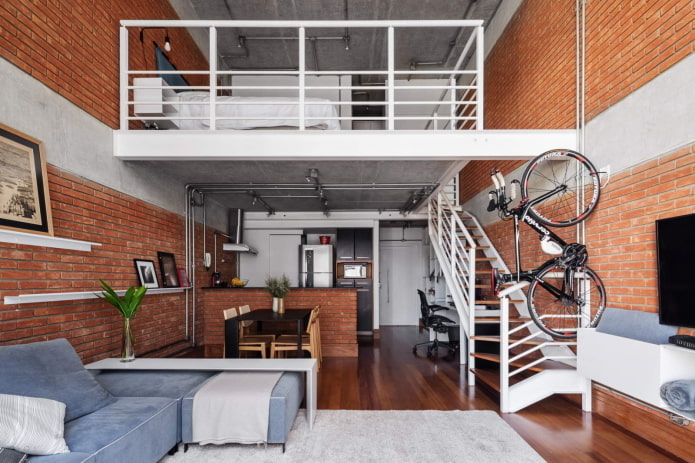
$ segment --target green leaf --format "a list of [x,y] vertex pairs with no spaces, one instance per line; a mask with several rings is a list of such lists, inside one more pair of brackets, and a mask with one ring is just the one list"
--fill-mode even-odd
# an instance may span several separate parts
[[137,312],[140,304],[148,288],[142,286],[136,289],[135,287],[130,287],[126,292],[123,298],[119,297],[116,291],[113,290],[105,281],[100,279],[99,280],[104,291],[100,294],[96,292],[96,296],[112,305],[126,318],[132,318]]

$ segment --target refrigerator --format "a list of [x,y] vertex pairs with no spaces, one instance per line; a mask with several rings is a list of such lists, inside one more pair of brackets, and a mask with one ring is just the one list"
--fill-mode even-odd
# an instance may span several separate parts
[[333,275],[334,271],[333,250],[333,245],[300,245],[299,280],[299,286],[308,288],[315,287],[333,287]]

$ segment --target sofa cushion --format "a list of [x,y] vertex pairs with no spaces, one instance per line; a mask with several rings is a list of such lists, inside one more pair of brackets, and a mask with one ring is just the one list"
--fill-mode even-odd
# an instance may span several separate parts
[[70,452],[63,437],[64,427],[65,404],[53,400],[47,399],[5,394],[0,394],[0,447],[12,449],[28,454],[47,455]]
[[2,374],[0,378],[0,393],[46,398],[62,402],[66,405],[65,421],[69,421],[99,409],[113,402],[114,398],[102,387],[84,367],[78,355],[66,339],[59,339],[50,341],[18,345],[0,346],[0,365],[2,365]]
[[181,440],[181,398],[194,388],[202,383],[218,372],[196,371],[105,371],[95,375],[96,380],[106,388],[113,395],[119,397],[164,397],[177,399],[177,409],[179,418],[177,420],[177,440]]
[[117,398],[115,402],[92,413],[65,424],[65,440],[72,451],[96,455],[95,462],[103,462],[153,463],[162,458],[177,442],[177,401],[169,398]]
[[90,454],[75,452],[70,452],[70,453],[42,456],[29,456],[25,463],[95,463],[95,456]]
[[622,309],[607,307],[604,312],[596,329],[597,332],[619,336],[655,344],[664,344],[668,343],[668,338],[677,332],[678,328],[666,325],[661,325],[659,322],[658,314],[635,310]]

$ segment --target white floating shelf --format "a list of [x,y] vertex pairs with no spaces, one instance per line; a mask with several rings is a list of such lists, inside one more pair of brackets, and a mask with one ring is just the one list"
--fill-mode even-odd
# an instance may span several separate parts
[[[42,293],[18,295],[16,296],[4,296],[4,305],[17,304],[22,304],[48,302],[61,301],[70,301],[92,299],[96,299],[98,290],[87,292]],[[185,287],[178,287],[174,288],[156,288],[148,289],[146,294],[161,294],[182,292],[191,288]],[[116,293],[120,296],[124,295],[127,290],[117,290]]]
[[55,237],[43,235],[19,232],[8,230],[0,229],[0,242],[55,248],[62,249],[82,251],[91,251],[92,246],[101,246],[100,243],[91,242]]

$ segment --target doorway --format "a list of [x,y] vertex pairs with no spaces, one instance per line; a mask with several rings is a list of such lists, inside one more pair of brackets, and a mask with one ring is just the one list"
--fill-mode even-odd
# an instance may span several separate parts
[[426,258],[422,241],[380,241],[380,264],[379,279],[380,283],[379,304],[379,324],[385,326],[397,326],[418,325],[420,316],[419,302],[416,290],[423,289],[425,277],[425,266]]

